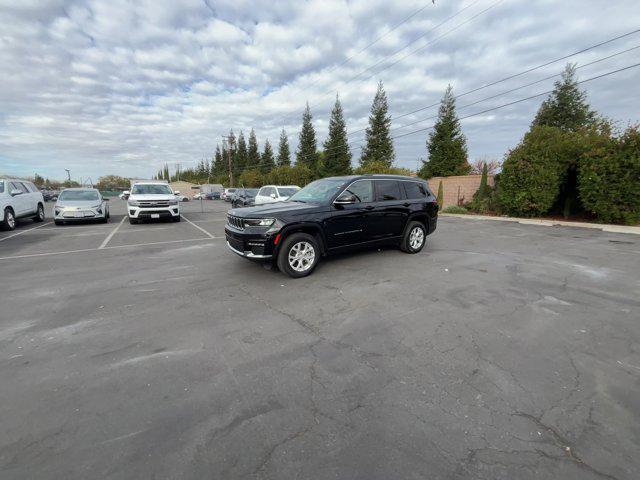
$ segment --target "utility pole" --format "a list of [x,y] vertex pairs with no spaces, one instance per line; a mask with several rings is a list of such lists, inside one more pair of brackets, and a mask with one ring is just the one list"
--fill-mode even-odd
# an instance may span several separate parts
[[65,169],[65,170],[67,173],[69,185],[71,184],[70,181],[71,183],[70,169]]
[[224,143],[225,141],[228,147],[227,149],[228,151],[228,164],[229,180],[230,182],[229,187],[233,187],[234,185],[233,177],[232,164],[231,150],[231,146],[230,142],[227,142],[228,139],[232,137],[229,136],[224,136],[223,134],[222,138]]

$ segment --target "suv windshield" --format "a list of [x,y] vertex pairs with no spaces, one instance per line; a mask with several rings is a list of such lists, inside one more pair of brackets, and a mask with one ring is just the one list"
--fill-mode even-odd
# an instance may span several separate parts
[[67,190],[60,193],[59,200],[68,201],[78,200],[81,201],[91,201],[99,199],[97,191],[85,190],[87,191],[77,190]]
[[328,203],[335,194],[337,194],[345,183],[345,179],[321,179],[313,182],[303,188],[289,198],[290,201],[296,201],[314,203]]
[[171,195],[172,192],[168,185],[160,184],[137,184],[132,188],[131,194],[148,194],[167,195]]
[[257,195],[258,189],[243,189],[245,190],[241,191],[241,194],[245,194],[247,196],[254,197]]
[[289,197],[298,191],[298,189],[296,188],[288,187],[284,188],[278,187],[277,189],[280,196],[283,197]]

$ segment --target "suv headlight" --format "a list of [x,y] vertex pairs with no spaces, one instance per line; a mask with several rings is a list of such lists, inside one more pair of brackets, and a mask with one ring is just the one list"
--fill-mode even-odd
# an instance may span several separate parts
[[250,226],[270,226],[274,224],[275,222],[275,218],[264,218],[260,219],[244,219],[244,224]]
[[177,205],[179,203],[177,199],[170,199],[169,201],[169,205]]
[[129,206],[139,206],[139,202],[134,200],[129,200],[128,203]]

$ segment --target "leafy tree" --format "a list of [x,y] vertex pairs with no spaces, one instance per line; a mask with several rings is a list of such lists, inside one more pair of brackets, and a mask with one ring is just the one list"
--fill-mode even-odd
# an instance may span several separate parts
[[384,174],[403,175],[408,176],[412,173],[409,169],[397,167],[390,166],[384,161],[373,161],[365,164],[355,169],[355,173],[359,175],[370,174]]
[[44,185],[45,181],[45,179],[38,174],[36,173],[34,176],[33,182],[36,186],[41,187]]
[[288,138],[283,127],[281,134],[280,133],[279,145],[277,161],[277,166],[288,166],[291,164],[290,151],[289,145]]
[[264,183],[264,177],[256,167],[251,169],[245,169],[239,177],[238,181],[238,185],[244,186],[246,188],[254,188],[262,186]]
[[376,94],[374,98],[369,119],[369,125],[365,133],[365,139],[366,143],[360,159],[360,165],[363,166],[370,162],[385,162],[390,168],[395,158],[393,143],[390,134],[391,117],[388,114],[388,104],[386,94],[382,82],[379,82]]
[[268,139],[265,142],[264,150],[260,162],[259,169],[262,175],[269,173],[275,166],[275,163],[273,150],[270,143]]
[[419,172],[420,177],[427,179],[433,177],[441,176],[466,175],[471,171],[471,167],[468,163],[466,141],[456,112],[455,103],[451,85],[449,85],[446,90],[441,102],[436,123],[427,140],[428,161],[424,162]]
[[611,137],[601,137],[595,141],[590,142],[590,148],[583,154],[578,175],[578,186],[580,198],[587,210],[597,215],[598,221],[631,224],[640,223],[640,129],[636,126],[627,129],[619,138]]
[[249,140],[248,159],[246,165],[248,168],[252,168],[257,167],[260,163],[260,155],[256,135],[254,129],[252,128],[250,133]]
[[265,183],[284,185],[297,185],[302,187],[312,181],[314,177],[314,174],[308,166],[303,164],[297,164],[293,166],[280,166],[273,169],[265,178]]
[[307,166],[311,172],[315,172],[318,164],[317,144],[315,131],[312,122],[312,116],[309,105],[307,102],[302,119],[302,128],[299,137],[299,142],[298,149],[296,153],[296,160],[297,164]]
[[346,124],[343,113],[342,107],[337,95],[336,101],[331,114],[328,136],[324,143],[324,154],[322,158],[322,171],[325,176],[344,175],[350,174],[352,170],[351,165],[351,153],[348,145]]
[[592,126],[597,122],[597,114],[589,108],[586,98],[586,93],[580,90],[575,75],[575,64],[567,64],[560,80],[555,82],[553,91],[540,107],[533,121],[532,126],[550,126],[569,131],[576,131],[583,127]]
[[247,145],[242,131],[241,130],[238,137],[237,148],[233,160],[233,166],[235,175],[239,176],[243,170],[249,163],[248,158],[248,154]]
[[115,175],[106,175],[99,178],[95,186],[98,190],[114,190],[122,188],[126,190],[130,183],[128,178],[123,177]]

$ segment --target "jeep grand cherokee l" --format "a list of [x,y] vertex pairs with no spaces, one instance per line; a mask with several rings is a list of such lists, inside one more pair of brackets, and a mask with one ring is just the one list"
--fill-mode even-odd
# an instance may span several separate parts
[[314,181],[290,197],[288,201],[274,204],[229,210],[225,230],[228,247],[238,255],[253,260],[274,262],[281,271],[293,277],[302,277],[311,273],[322,256],[355,248],[374,245],[395,244],[408,253],[418,253],[424,246],[426,237],[436,229],[438,207],[435,197],[424,180],[409,177],[389,175],[367,175],[361,176],[332,177]]

